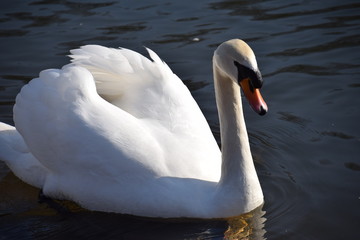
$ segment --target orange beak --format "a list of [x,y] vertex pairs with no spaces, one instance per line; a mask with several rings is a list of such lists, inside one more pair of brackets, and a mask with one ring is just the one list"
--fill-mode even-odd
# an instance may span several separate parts
[[247,78],[240,81],[240,85],[243,91],[245,96],[249,102],[249,103],[255,112],[256,112],[260,115],[263,115],[267,113],[268,109],[266,102],[265,102],[260,93],[259,88],[254,88],[251,83],[249,78]]

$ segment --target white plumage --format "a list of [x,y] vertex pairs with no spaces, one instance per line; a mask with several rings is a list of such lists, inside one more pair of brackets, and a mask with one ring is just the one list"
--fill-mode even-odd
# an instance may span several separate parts
[[[23,87],[16,99],[14,110],[15,127],[0,123],[0,159],[4,160],[17,176],[30,184],[43,189],[45,195],[61,199],[70,199],[91,210],[114,212],[153,217],[198,217],[202,218],[227,217],[247,212],[260,205],[264,200],[252,161],[245,127],[242,116],[242,109],[234,110],[242,124],[233,126],[233,131],[238,132],[239,146],[234,146],[225,151],[236,153],[224,160],[207,123],[198,106],[183,83],[155,53],[148,49],[152,61],[136,52],[126,49],[113,49],[95,45],[88,45],[71,51],[72,63],[60,69],[50,69],[41,72],[39,77]],[[239,162],[239,173],[226,173],[226,162]],[[221,73],[224,82],[240,91],[239,85]],[[245,48],[247,55],[250,48],[240,40],[240,48]],[[242,101],[239,97],[228,96],[231,101]],[[224,51],[219,48],[217,53],[221,55]]]

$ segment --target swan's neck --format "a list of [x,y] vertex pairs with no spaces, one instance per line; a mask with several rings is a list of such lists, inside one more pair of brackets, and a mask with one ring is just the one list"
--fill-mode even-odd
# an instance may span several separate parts
[[229,194],[222,191],[229,191],[233,194],[242,199],[243,203],[250,202],[257,202],[262,201],[262,193],[253,162],[248,139],[243,113],[240,88],[238,84],[233,81],[229,78],[225,76],[214,65],[214,75],[216,98],[220,123],[222,150],[222,161],[221,178],[219,184],[222,194]]

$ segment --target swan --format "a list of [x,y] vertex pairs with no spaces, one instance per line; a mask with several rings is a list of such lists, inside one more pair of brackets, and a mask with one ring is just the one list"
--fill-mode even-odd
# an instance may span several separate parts
[[40,188],[47,197],[72,200],[88,210],[120,213],[150,217],[175,218],[225,218],[249,212],[262,204],[264,200],[262,190],[254,166],[242,110],[241,88],[254,111],[263,116],[267,111],[267,106],[259,91],[263,81],[252,49],[241,39],[233,39],[220,44],[213,56],[213,71],[215,92],[220,124],[222,146],[220,150],[200,109],[183,83],[152,50],[147,49],[151,60],[136,52],[123,48],[116,49],[95,45],[87,45],[71,51],[72,62],[59,69],[45,70],[23,87],[17,96],[13,111],[15,127],[0,122],[0,157],[19,178],[31,185]]

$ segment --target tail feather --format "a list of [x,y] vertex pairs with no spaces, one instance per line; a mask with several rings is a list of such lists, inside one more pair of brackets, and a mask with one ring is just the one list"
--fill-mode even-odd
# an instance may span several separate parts
[[18,177],[24,181],[36,187],[42,188],[44,184],[47,170],[44,166],[40,164],[38,160],[31,154],[27,146],[22,137],[19,133],[14,127],[4,123],[0,122],[0,160],[3,160],[7,165],[14,173]]

